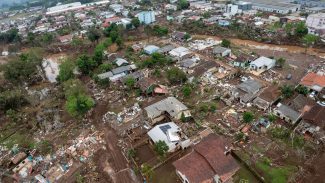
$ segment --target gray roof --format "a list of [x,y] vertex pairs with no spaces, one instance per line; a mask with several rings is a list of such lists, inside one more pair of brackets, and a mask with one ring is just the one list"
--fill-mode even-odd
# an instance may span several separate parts
[[248,93],[255,93],[259,91],[259,90],[262,86],[258,81],[251,79],[248,80],[244,82],[243,82],[236,87]]
[[102,79],[106,79],[113,76],[113,74],[110,70],[109,72],[107,72],[100,74],[96,75],[98,76],[98,78]]
[[226,48],[218,46],[219,47],[215,47],[213,50],[213,53],[218,54],[222,53],[230,49],[228,48]]
[[273,59],[271,59],[263,56],[261,57],[260,57],[252,62],[251,61],[251,65],[254,65],[258,67],[267,66],[274,66],[276,61]]
[[146,107],[145,109],[149,118],[154,118],[158,117],[164,113],[165,112],[167,112],[170,116],[175,117],[181,112],[184,111],[188,110],[188,109],[184,104],[179,101],[174,97],[169,97],[167,98],[162,100],[158,102]]
[[168,52],[174,49],[176,47],[172,45],[167,45],[161,48],[156,52],[161,53],[163,53]]
[[126,64],[127,66],[129,64],[128,61],[122,58],[116,58],[115,61],[114,61],[117,66],[121,66]]
[[269,8],[283,10],[287,10],[293,8],[300,7],[300,5],[299,4],[287,3],[281,2],[277,2],[265,0],[248,0],[253,3],[253,6],[261,7],[265,8]]
[[283,114],[285,116],[289,118],[293,121],[297,121],[299,118],[301,114],[298,112],[294,110],[288,106],[283,104],[279,104],[278,108],[277,110]]
[[181,67],[189,68],[193,67],[195,63],[196,63],[194,59],[186,59],[184,60],[180,63]]
[[124,72],[129,71],[131,70],[131,66],[129,65],[125,66],[118,67],[112,70],[112,72],[114,75],[119,74]]

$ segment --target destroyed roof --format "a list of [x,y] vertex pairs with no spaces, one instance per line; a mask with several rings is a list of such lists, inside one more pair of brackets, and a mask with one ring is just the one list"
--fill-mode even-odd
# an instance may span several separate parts
[[301,114],[290,107],[286,105],[280,103],[278,104],[278,108],[277,110],[281,112],[283,115],[287,117],[293,121],[297,121],[299,118]]
[[307,106],[309,106],[311,108],[312,105],[313,107],[316,103],[315,101],[301,94],[299,94],[296,98],[289,102],[289,106],[295,110],[297,111],[301,111]]
[[268,66],[273,65],[275,64],[275,60],[273,59],[271,59],[263,56],[261,57],[260,57],[252,62],[250,63],[253,65],[258,66],[256,67]]
[[196,62],[195,59],[187,59],[183,60],[180,64],[181,67],[189,68],[193,67]]
[[127,65],[130,63],[128,61],[122,58],[116,58],[115,61],[114,61],[117,66]]
[[263,92],[259,95],[259,99],[260,98],[268,102],[273,102],[280,97],[281,93],[281,92],[278,86],[274,85],[272,85],[267,88],[263,90]]
[[312,124],[318,126],[324,130],[325,130],[325,107],[321,106],[317,104],[316,103],[309,111],[304,114],[302,118],[304,121]]
[[262,86],[259,82],[253,79],[250,79],[248,80],[244,82],[243,82],[237,86],[240,89],[248,93],[256,93]]
[[201,141],[201,142],[194,146],[194,150],[189,154],[174,162],[173,165],[175,166],[176,170],[185,175],[189,182],[197,183],[206,182],[214,182],[213,179],[217,174],[224,183],[231,178],[234,173],[240,168],[236,161],[230,154],[226,155],[225,152],[229,149],[226,149],[229,144],[224,137],[215,135],[216,134],[211,134]]
[[124,72],[129,71],[131,70],[131,66],[129,65],[125,66],[118,67],[112,70],[112,72],[114,75],[119,74]]
[[137,83],[140,88],[141,91],[144,92],[151,86],[156,82],[152,79],[150,78],[144,78],[142,79],[137,82]]
[[310,87],[315,90],[318,91],[325,87],[325,74],[323,73],[315,73],[311,72],[302,78],[302,79],[300,83],[301,84],[305,86]]
[[235,60],[235,62],[242,62],[253,61],[255,58],[253,56],[246,54],[240,54]]
[[145,109],[147,113],[148,117],[152,119],[158,117],[164,113],[165,112],[167,112],[170,116],[175,117],[181,112],[189,109],[183,104],[174,97],[168,97],[158,102],[146,107]]
[[230,49],[228,48],[223,47],[217,46],[219,47],[215,47],[213,50],[213,53],[218,54],[222,53]]
[[176,47],[172,45],[167,45],[161,48],[156,52],[161,53],[163,53],[168,52],[174,49]]
[[175,143],[176,143],[181,140],[180,139],[179,135],[176,133],[180,131],[180,128],[173,122],[167,122],[169,123],[165,123],[157,125],[151,129],[148,133],[148,135],[152,140],[153,142],[164,141],[167,145],[169,147],[169,151],[172,151],[176,148]]
[[113,74],[110,70],[109,72],[107,72],[100,74],[97,75],[99,79],[105,79],[109,78],[113,76]]
[[216,67],[220,66],[219,65],[217,62],[213,61],[201,61],[199,65],[198,63],[198,65],[194,67],[194,72],[190,75],[193,76],[198,77],[202,75],[210,69]]

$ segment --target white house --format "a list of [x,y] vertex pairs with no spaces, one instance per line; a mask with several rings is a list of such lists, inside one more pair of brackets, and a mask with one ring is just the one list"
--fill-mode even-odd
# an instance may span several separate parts
[[231,49],[223,47],[218,46],[217,48],[216,46],[213,50],[214,55],[222,57],[229,56],[230,56],[231,52]]
[[268,70],[274,67],[276,63],[277,62],[273,59],[271,59],[263,56],[250,63],[250,69],[258,72],[262,72],[266,70]]
[[153,11],[143,11],[139,13],[135,16],[139,18],[140,23],[146,24],[147,25],[152,23],[155,22],[155,12]]
[[180,136],[181,129],[173,122],[170,122],[166,123],[160,124],[154,127],[147,133],[151,140],[155,143],[156,143],[159,141],[164,141],[169,148],[168,152],[174,152],[179,145],[181,145],[181,134]]
[[170,51],[169,54],[173,57],[174,57],[179,60],[182,60],[186,55],[191,54],[191,51],[187,48],[183,47],[179,47],[177,48],[176,48]]
[[312,14],[307,17],[306,24],[308,28],[310,34],[314,34],[320,36],[321,36],[325,35],[325,13],[319,13],[317,14]]

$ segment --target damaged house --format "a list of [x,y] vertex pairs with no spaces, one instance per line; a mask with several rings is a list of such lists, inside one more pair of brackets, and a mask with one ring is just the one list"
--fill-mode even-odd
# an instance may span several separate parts
[[145,110],[147,113],[148,118],[150,118],[153,124],[157,123],[157,122],[161,121],[167,117],[178,120],[181,119],[182,114],[184,114],[185,118],[187,118],[191,117],[191,114],[189,109],[182,103],[174,97],[169,97],[146,107],[145,106]]
[[155,94],[167,94],[168,92],[168,91],[167,87],[156,83],[153,79],[149,78],[143,78],[136,83],[137,85],[140,89],[142,93],[146,95]]
[[183,183],[209,183],[216,182],[220,183],[229,182],[233,182],[232,177],[240,168],[235,159],[231,156],[230,152],[230,148],[228,143],[224,137],[213,135],[215,134],[210,134],[199,143],[194,146],[192,152],[186,155],[180,159],[174,162],[173,164],[176,169],[176,173],[181,179]]
[[310,111],[306,112],[302,117],[302,121],[301,122],[298,126],[296,130],[307,138],[312,138],[315,142],[320,143],[320,142],[324,143],[325,141],[325,107],[324,107],[317,104],[312,107]]
[[237,99],[239,99],[240,103],[245,104],[249,103],[251,101],[255,98],[262,87],[262,85],[257,81],[253,79],[248,79],[250,80],[245,81],[238,85],[236,87],[232,92],[232,96]]
[[274,85],[272,85],[262,91],[258,97],[253,100],[254,105],[261,109],[266,110],[280,98],[281,94],[281,92],[278,86]]

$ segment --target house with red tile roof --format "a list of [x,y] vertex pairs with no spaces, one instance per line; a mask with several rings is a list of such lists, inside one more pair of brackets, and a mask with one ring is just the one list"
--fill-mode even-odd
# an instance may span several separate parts
[[177,175],[182,179],[183,183],[212,183],[217,182],[221,183],[231,181],[233,176],[240,168],[235,159],[231,156],[230,151],[230,146],[224,137],[215,135],[216,134],[210,134],[199,143],[195,145],[192,152],[186,155],[173,163],[176,170]]
[[306,87],[316,91],[319,92],[325,87],[325,73],[323,72],[313,73],[315,72],[311,72],[309,73],[303,77],[300,83],[301,85],[306,86]]

